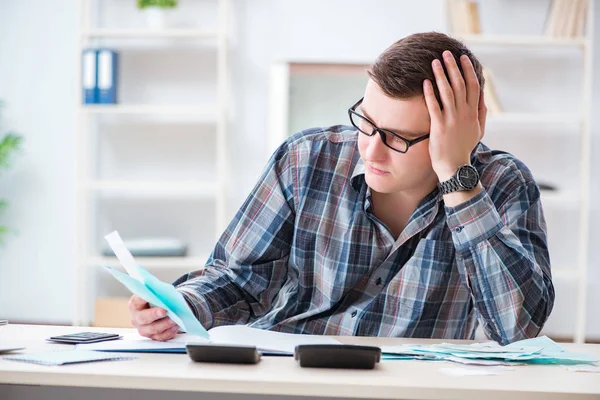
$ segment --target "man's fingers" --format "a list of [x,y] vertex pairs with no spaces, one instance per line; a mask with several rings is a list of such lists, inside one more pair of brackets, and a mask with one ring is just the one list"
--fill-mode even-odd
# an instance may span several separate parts
[[446,69],[450,78],[451,87],[454,95],[455,104],[458,107],[465,102],[467,98],[466,91],[465,81],[456,62],[454,55],[449,51],[444,51],[443,54],[444,62],[446,66]]
[[149,324],[138,327],[138,332],[143,336],[148,337],[152,337],[163,334],[168,331],[179,327],[169,318],[164,318]]
[[166,341],[172,339],[177,336],[178,328],[177,326],[175,327],[167,330],[160,334],[154,335],[151,337],[153,340],[160,341]]
[[477,77],[473,66],[468,56],[462,55],[460,58],[466,84],[467,90],[466,89],[467,94],[466,99],[467,99],[467,103],[475,109],[478,109],[479,102],[481,89],[480,88],[480,84]]
[[453,92],[451,87],[446,77],[443,67],[441,63],[438,59],[434,59],[432,63],[432,67],[434,75],[436,79],[436,83],[439,91],[442,102],[444,108],[450,110],[455,108],[455,101]]
[[134,312],[133,321],[134,326],[138,326],[147,325],[165,317],[167,313],[163,309],[156,307],[152,308]]
[[135,295],[134,295],[129,299],[128,306],[129,310],[132,312],[149,308],[149,304],[143,299]]
[[432,84],[430,80],[426,79],[423,84],[424,95],[427,107],[432,121],[435,119],[441,119],[442,117],[440,106],[435,96]]

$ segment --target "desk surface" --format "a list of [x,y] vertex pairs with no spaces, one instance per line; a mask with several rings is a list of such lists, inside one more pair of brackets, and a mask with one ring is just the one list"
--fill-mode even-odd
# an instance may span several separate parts
[[[0,359],[0,384],[36,385],[133,389],[155,389],[177,391],[308,396],[353,398],[476,399],[516,399],[600,398],[600,374],[592,373],[572,372],[561,366],[521,366],[512,371],[502,371],[500,375],[452,377],[442,373],[440,369],[459,365],[444,362],[410,361],[384,361],[371,371],[300,368],[291,357],[264,357],[257,366],[194,363],[184,354],[138,354],[139,358],[131,361],[104,362],[52,367],[9,361]],[[0,327],[0,342],[18,342],[28,347],[22,353],[41,351],[68,349],[71,345],[52,344],[44,340],[49,336],[80,331],[105,331],[122,333],[133,333],[127,329],[9,325]],[[441,341],[409,339],[350,337],[340,337],[342,343],[373,345],[391,345],[407,343],[432,343]],[[600,358],[600,345],[584,345],[564,344],[568,350],[591,353]]]

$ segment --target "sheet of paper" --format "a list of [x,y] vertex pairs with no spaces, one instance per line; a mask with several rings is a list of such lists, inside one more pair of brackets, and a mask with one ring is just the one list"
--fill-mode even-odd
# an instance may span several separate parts
[[296,346],[303,344],[340,344],[336,339],[325,336],[290,334],[251,328],[243,325],[215,327],[209,331],[210,340],[206,340],[202,336],[185,334],[166,342],[155,341],[138,335],[126,335],[123,339],[119,340],[77,345],[75,349],[82,350],[111,351],[118,352],[168,352],[185,353],[185,344],[190,343],[204,343],[209,342],[217,344],[230,344],[254,346],[267,354],[283,354],[292,355]]
[[529,347],[541,347],[543,351],[562,352],[566,350],[557,343],[553,341],[553,340],[546,336],[541,336],[539,337],[522,340],[518,342],[513,343],[512,345],[517,345]]
[[340,344],[340,342],[330,337],[315,335],[291,334],[259,329],[253,328],[243,325],[235,325],[231,326],[222,326],[214,328],[209,331],[211,341],[215,343],[226,343],[255,346],[259,349],[293,354],[296,346],[306,344]]
[[182,294],[175,289],[172,285],[165,283],[159,280],[143,268],[139,267],[139,271],[142,281],[138,281],[127,275],[111,267],[105,267],[111,274],[128,288],[133,293],[155,306],[165,309],[168,317],[172,319],[182,330],[190,334],[208,338],[208,333],[191,311]]
[[131,352],[150,353],[154,352],[169,353],[186,353],[185,346],[187,342],[209,342],[208,340],[196,335],[184,334],[179,334],[174,339],[165,342],[159,341],[155,341],[137,334],[126,335],[122,338],[124,339],[86,344],[80,344],[76,346],[76,350],[86,350],[116,352]]
[[167,311],[167,316],[173,320],[182,330],[186,330],[183,322],[173,311],[169,310],[166,304],[148,288],[140,281],[111,267],[105,266],[103,267],[109,272],[128,289],[134,294],[143,299],[154,306],[162,308]]
[[155,352],[174,353],[185,353],[185,343],[173,342],[163,342],[148,340],[149,341],[131,340],[116,340],[112,341],[102,342],[87,344],[78,344],[75,350],[90,351],[118,352],[149,353]]
[[435,346],[437,351],[455,354],[458,352],[486,354],[496,355],[496,354],[504,356],[504,354],[515,354],[526,355],[538,353],[544,349],[538,346],[534,347],[523,346],[514,344],[505,346],[501,346],[494,342],[489,342],[487,343],[477,343],[466,345],[443,343]]
[[136,357],[125,357],[117,355],[111,355],[90,351],[84,351],[68,350],[66,351],[54,351],[39,353],[33,353],[10,356],[5,356],[4,359],[14,361],[18,361],[50,366],[55,366],[69,364],[90,362],[97,361],[124,360],[130,360]]
[[546,336],[524,340],[505,346],[501,346],[494,342],[470,344],[466,345],[458,344],[413,345],[391,346],[383,346],[381,351],[385,354],[405,357],[423,355],[423,359],[444,360],[469,365],[517,365],[526,363],[537,364],[575,364],[592,363],[598,361],[595,356],[589,354],[571,353],[566,351],[559,345]]
[[209,336],[207,331],[202,325],[193,313],[183,296],[173,285],[161,281],[143,268],[140,267],[140,273],[147,287],[164,303],[168,310],[179,317],[183,324],[183,330],[189,334],[200,336],[208,340]]
[[137,265],[132,255],[127,248],[121,238],[118,232],[115,231],[105,236],[105,239],[109,244],[111,248],[129,275],[138,281],[143,282],[143,279],[140,273]]
[[26,348],[22,345],[17,343],[14,343],[0,342],[0,354],[24,349]]

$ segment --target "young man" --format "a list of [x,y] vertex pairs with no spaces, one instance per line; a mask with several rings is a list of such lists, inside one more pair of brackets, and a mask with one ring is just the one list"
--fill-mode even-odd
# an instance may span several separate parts
[[[243,324],[285,332],[336,335],[360,335],[471,339],[479,322],[489,337],[503,344],[537,335],[550,314],[554,297],[540,192],[529,169],[510,154],[491,150],[482,144],[486,117],[481,63],[458,41],[439,33],[423,33],[401,39],[380,55],[370,70],[364,97],[348,110],[352,125],[306,130],[287,139],[273,155],[259,181],[219,241],[204,269],[186,274],[175,283],[205,328],[228,324]],[[165,341],[175,336],[178,329],[163,311],[134,296],[129,303],[133,322],[141,335]]]

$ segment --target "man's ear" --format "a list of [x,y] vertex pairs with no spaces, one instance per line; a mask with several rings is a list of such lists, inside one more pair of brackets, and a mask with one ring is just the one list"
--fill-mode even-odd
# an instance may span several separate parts
[[479,140],[480,141],[482,140],[485,134],[485,128],[487,113],[487,107],[485,103],[485,99],[483,87],[480,92],[480,95],[478,105],[478,119],[480,127],[480,132],[481,132]]

